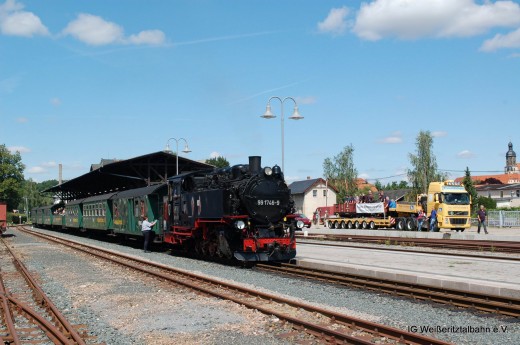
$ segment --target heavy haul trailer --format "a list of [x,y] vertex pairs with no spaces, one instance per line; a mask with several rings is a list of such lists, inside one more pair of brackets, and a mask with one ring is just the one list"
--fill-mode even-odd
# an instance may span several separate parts
[[417,230],[417,222],[416,218],[421,207],[420,202],[419,198],[417,203],[409,202],[398,202],[395,207],[390,208],[382,202],[366,203],[355,203],[335,204],[334,215],[326,221],[329,228],[344,229],[364,229],[395,228],[399,230]]
[[[431,182],[427,194],[418,195],[415,202],[397,202],[394,207],[387,207],[383,202],[369,203],[347,203],[334,205],[333,216],[327,218],[326,223],[329,228],[344,229],[362,229],[395,228],[399,230],[417,230],[418,223],[416,219],[421,208],[428,217],[433,209],[437,211],[437,220],[436,231],[443,228],[463,231],[470,226],[470,196],[461,184],[451,181],[443,182]],[[428,229],[429,222],[424,222],[421,230]]]

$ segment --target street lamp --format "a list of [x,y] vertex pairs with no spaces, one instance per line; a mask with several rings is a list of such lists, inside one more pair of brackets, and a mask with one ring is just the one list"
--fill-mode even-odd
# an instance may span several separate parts
[[193,152],[189,149],[187,141],[183,138],[178,139],[174,138],[172,138],[168,139],[168,140],[164,151],[169,153],[173,153],[172,152],[169,145],[170,140],[175,140],[176,144],[176,175],[180,174],[179,173],[179,164],[178,155],[179,149],[178,144],[179,146],[179,141],[182,140],[185,142],[185,147],[183,151],[182,152],[186,153]]
[[285,101],[289,99],[294,102],[294,109],[293,114],[288,119],[295,120],[299,120],[305,118],[300,115],[298,110],[298,106],[294,98],[290,97],[286,97],[282,99],[277,96],[272,96],[268,101],[266,108],[266,112],[260,117],[267,119],[271,119],[276,117],[271,111],[271,107],[270,103],[272,99],[278,99],[281,104],[281,133],[282,155],[282,172],[285,172],[284,167],[284,108],[283,106]]

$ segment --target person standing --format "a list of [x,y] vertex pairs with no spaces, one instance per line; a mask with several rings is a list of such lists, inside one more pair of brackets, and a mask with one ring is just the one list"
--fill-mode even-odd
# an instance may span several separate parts
[[149,244],[152,239],[153,232],[152,231],[152,227],[156,224],[157,220],[150,222],[148,220],[148,216],[144,215],[146,216],[143,216],[142,227],[142,231],[144,239],[144,251],[145,253],[149,253]]
[[430,232],[434,232],[436,227],[437,219],[437,211],[433,208],[430,215]]
[[425,214],[423,210],[421,208],[418,213],[417,219],[418,225],[418,231],[422,231],[422,227],[425,219]]
[[485,234],[488,234],[486,223],[486,219],[487,213],[485,209],[484,205],[480,205],[480,209],[477,211],[478,223],[478,228],[477,232],[480,233],[481,225],[482,223]]

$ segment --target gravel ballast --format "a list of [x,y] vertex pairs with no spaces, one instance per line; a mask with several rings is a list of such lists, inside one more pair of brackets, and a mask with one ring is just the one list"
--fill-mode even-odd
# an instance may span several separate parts
[[[24,253],[24,260],[31,271],[39,272],[45,290],[61,309],[68,310],[77,323],[87,324],[90,332],[108,344],[283,344],[294,343],[296,339],[284,338],[275,335],[283,331],[278,320],[240,307],[232,303],[201,296],[182,288],[176,293],[172,293],[172,287],[145,283],[134,273],[129,270],[99,264],[96,260],[85,258],[74,252],[18,232],[11,230],[17,236],[9,238],[8,242]],[[393,297],[387,295],[317,283],[295,278],[287,278],[250,269],[232,267],[154,252],[144,253],[138,249],[66,234],[51,232],[63,237],[136,256],[144,257],[163,264],[211,276],[299,299],[351,315],[391,326],[432,336],[458,344],[520,344],[520,326],[517,319],[508,318]]]

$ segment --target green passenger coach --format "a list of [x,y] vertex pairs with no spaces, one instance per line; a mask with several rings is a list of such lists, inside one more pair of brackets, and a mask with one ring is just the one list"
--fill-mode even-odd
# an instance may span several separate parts
[[65,226],[68,228],[79,229],[83,229],[83,212],[82,203],[84,199],[70,201],[66,206]]
[[115,193],[101,195],[89,197],[83,200],[83,228],[87,229],[100,230],[110,230],[113,228],[112,213],[112,200],[110,199]]
[[143,215],[147,215],[150,220],[158,220],[153,229],[156,235],[157,239],[162,239],[164,231],[163,217],[162,213],[163,207],[163,201],[167,196],[167,184],[159,184],[141,188],[120,192],[112,197],[113,227],[115,233],[120,233],[130,235],[136,235],[141,236],[141,223]]

